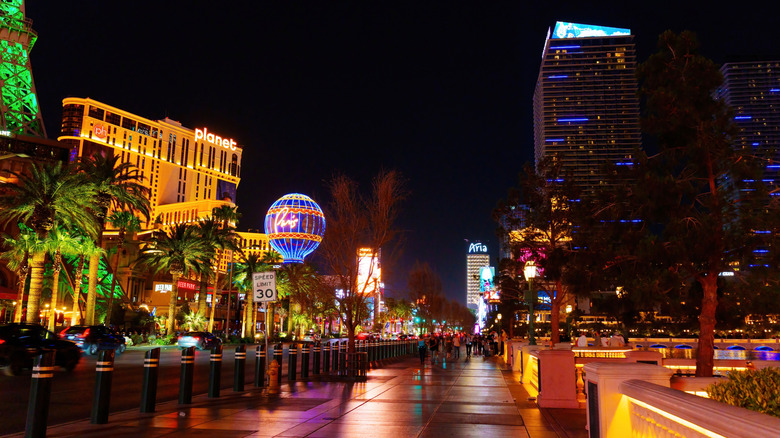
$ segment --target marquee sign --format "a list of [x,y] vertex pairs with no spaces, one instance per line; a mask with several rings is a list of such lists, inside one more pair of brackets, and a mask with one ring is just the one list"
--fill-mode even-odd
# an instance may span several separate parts
[[195,128],[195,141],[204,140],[212,144],[226,148],[235,151],[237,147],[237,143],[231,138],[224,138],[216,135],[207,131],[209,130],[205,127],[202,129]]
[[108,130],[106,126],[101,124],[96,124],[93,129],[94,136],[100,139],[106,139],[108,132]]
[[486,245],[485,245],[481,243],[470,243],[468,251],[468,253],[487,253],[488,250]]

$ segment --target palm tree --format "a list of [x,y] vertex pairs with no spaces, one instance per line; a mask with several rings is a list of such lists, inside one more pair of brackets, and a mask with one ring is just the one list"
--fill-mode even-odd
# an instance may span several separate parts
[[235,269],[234,282],[238,285],[239,289],[245,291],[246,299],[242,321],[242,337],[254,337],[255,327],[252,323],[254,307],[254,298],[252,280],[252,274],[256,272],[261,272],[269,270],[270,266],[263,264],[263,259],[256,254],[250,254],[242,257],[242,261],[238,263]]
[[85,262],[95,255],[100,257],[106,252],[100,247],[96,246],[94,240],[86,236],[82,235],[78,237],[78,241],[74,248],[74,255],[78,260],[73,281],[73,308],[71,325],[83,324],[85,322],[86,306],[86,301],[81,293],[83,273]]
[[173,284],[171,293],[167,323],[167,334],[173,333],[175,321],[178,292],[177,282],[182,275],[186,275],[192,272],[202,272],[208,264],[213,255],[212,249],[198,235],[196,228],[183,224],[176,224],[166,232],[161,231],[156,233],[149,248],[143,252],[139,261],[144,265],[154,269],[156,273],[165,271],[171,275]]
[[120,254],[125,243],[126,236],[128,233],[132,234],[140,230],[140,221],[131,211],[116,211],[109,216],[108,220],[111,225],[118,229],[118,240],[116,250],[117,252],[112,274],[112,282],[109,290],[108,307],[105,324],[109,326],[113,307],[113,301],[115,293],[115,287],[117,279]]
[[39,242],[35,233],[32,229],[23,224],[19,224],[20,231],[19,235],[16,239],[9,235],[2,235],[4,252],[0,255],[0,259],[7,261],[8,267],[15,272],[19,280],[18,285],[18,296],[16,302],[14,318],[14,322],[21,322],[23,306],[24,295],[29,265],[29,255],[35,251]]
[[[0,198],[0,222],[4,225],[21,221],[33,229],[39,241],[46,241],[50,231],[57,222],[70,229],[78,227],[89,233],[96,233],[95,219],[89,211],[95,192],[94,186],[85,183],[82,175],[72,172],[71,168],[60,162],[52,163],[34,163],[30,168],[29,174],[18,175],[18,182],[9,186]],[[30,264],[30,292],[28,298],[26,322],[37,323],[39,319],[39,311],[46,252],[43,247],[33,252]]]
[[[139,170],[136,166],[128,162],[119,162],[121,157],[117,155],[105,155],[99,153],[83,159],[79,164],[80,171],[88,180],[94,191],[93,201],[95,205],[93,210],[99,226],[96,243],[97,247],[102,247],[103,233],[109,210],[128,210],[136,211],[143,215],[148,223],[150,216],[149,189],[141,184],[142,180]],[[89,259],[89,277],[87,301],[87,325],[95,324],[95,307],[97,295],[97,277],[100,259],[100,255],[96,254]]]
[[48,241],[44,242],[48,252],[51,253],[52,260],[53,280],[50,304],[51,311],[51,315],[48,319],[48,329],[54,332],[55,326],[56,309],[59,305],[60,301],[59,292],[59,278],[63,262],[63,255],[73,255],[76,251],[78,244],[78,239],[70,234],[67,230],[60,228],[55,228],[50,232]]
[[[209,332],[213,327],[213,317],[218,287],[219,275],[219,260],[226,250],[234,250],[238,249],[234,243],[236,238],[236,234],[230,226],[222,227],[226,224],[214,218],[210,217],[203,220],[198,223],[198,234],[213,250],[215,258],[209,262],[208,269],[203,273],[208,280],[208,274],[214,271],[214,300],[212,300],[212,311],[209,320]],[[201,290],[199,295],[198,312],[205,317],[207,309],[206,292],[205,282],[202,277],[201,282]]]
[[[212,209],[212,215],[215,220],[221,223],[220,229],[234,231],[236,224],[240,217],[235,206],[224,205]],[[238,250],[238,247],[234,245],[235,240],[231,240],[232,244],[230,256],[230,278],[228,282],[227,314],[226,318],[225,333],[227,335],[229,330],[230,314],[230,301],[234,262],[233,264],[234,251]],[[214,320],[216,304],[217,290],[219,283],[219,271],[218,266],[215,270],[214,285],[214,293],[208,326],[208,332],[213,331]]]

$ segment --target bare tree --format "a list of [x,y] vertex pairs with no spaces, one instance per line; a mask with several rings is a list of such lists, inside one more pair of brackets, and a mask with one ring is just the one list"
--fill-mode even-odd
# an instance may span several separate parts
[[[398,237],[399,231],[395,226],[400,204],[407,194],[400,174],[395,171],[382,171],[373,179],[371,191],[367,196],[362,195],[355,181],[343,175],[336,176],[329,182],[329,190],[332,198],[325,211],[327,226],[320,253],[332,274],[339,291],[333,290],[334,297],[338,303],[340,317],[348,333],[348,352],[355,353],[355,329],[369,316],[367,302],[376,284],[372,282],[358,283],[358,249],[369,248],[376,251],[374,257],[378,257],[378,250],[387,247]],[[372,277],[376,263],[369,263],[368,279]]]

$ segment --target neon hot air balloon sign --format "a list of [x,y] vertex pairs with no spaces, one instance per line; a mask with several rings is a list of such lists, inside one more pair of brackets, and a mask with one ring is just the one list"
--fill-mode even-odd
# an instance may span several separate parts
[[315,250],[319,246],[325,231],[325,217],[319,205],[311,198],[303,194],[293,193],[284,196],[272,204],[265,218],[264,228],[270,244],[274,249],[282,255],[285,263],[302,263],[305,257]]

